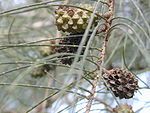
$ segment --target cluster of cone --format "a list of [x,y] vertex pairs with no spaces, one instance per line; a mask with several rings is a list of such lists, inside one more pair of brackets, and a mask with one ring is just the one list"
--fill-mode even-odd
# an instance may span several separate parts
[[117,68],[115,68],[113,69],[108,71],[108,73],[105,73],[103,76],[106,82],[108,87],[109,87],[116,97],[119,97],[121,99],[125,98],[126,99],[132,98],[134,94],[134,93],[138,88],[138,81],[132,73],[126,70],[121,69]]
[[[55,69],[53,68],[55,67],[49,64],[43,64],[38,67],[36,67],[32,70],[31,74],[31,77],[36,78],[40,78],[46,75],[48,71]],[[49,46],[41,46],[39,49],[40,54],[42,57],[46,57],[54,53],[55,51],[55,47]],[[48,45],[56,43],[53,41],[46,41],[48,42],[44,42],[43,45]]]
[[[56,25],[58,30],[70,34],[66,36],[68,37],[60,40],[59,44],[65,46],[58,47],[56,48],[56,52],[61,53],[76,53],[78,48],[77,46],[79,45],[82,39],[82,36],[88,24],[90,18],[91,12],[88,12],[93,10],[93,7],[91,5],[85,4],[81,4],[77,6],[84,8],[84,9],[88,9],[86,10],[83,10],[78,8],[66,6],[59,6],[57,10],[56,8],[55,14],[56,18]],[[61,63],[71,65],[73,61],[74,58],[72,56],[70,59],[68,55],[63,55],[65,56],[61,56]],[[93,24],[92,28],[93,27],[97,25],[98,18],[96,15],[94,18]],[[82,56],[84,51],[84,49],[81,54]],[[73,47],[73,45],[74,45],[76,46]],[[72,47],[69,47],[71,46],[72,44]],[[86,11],[88,10],[89,10],[90,11]],[[74,34],[74,38],[73,36]],[[69,46],[67,46],[68,44]]]

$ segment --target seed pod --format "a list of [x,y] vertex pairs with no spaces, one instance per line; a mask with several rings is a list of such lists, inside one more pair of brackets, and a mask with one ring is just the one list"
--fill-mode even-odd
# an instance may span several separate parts
[[122,104],[124,105],[116,106],[117,107],[113,109],[113,113],[134,113],[133,109],[132,111],[132,106],[126,104]]
[[34,68],[32,72],[31,73],[31,77],[36,78],[37,78],[40,77],[38,78],[45,76],[50,69],[52,69],[52,67],[50,65],[47,64]]
[[116,69],[109,70],[107,74],[106,72],[103,76],[106,81],[108,87],[111,89],[115,96],[120,98],[121,99],[125,98],[126,99],[132,98],[134,94],[134,93],[138,88],[138,81],[132,73],[126,70],[118,69],[120,68],[114,68]]
[[[82,39],[82,36],[74,36],[77,35],[83,35],[83,33],[77,33],[75,34],[71,34],[67,36],[69,37],[60,40],[59,43],[60,45],[64,45],[66,46],[61,46],[56,48],[55,51],[59,53],[76,53],[78,48],[77,46],[79,45]],[[69,56],[70,55],[65,55],[58,57],[62,59],[60,60],[62,64],[66,64],[71,65],[74,59],[74,58],[71,57],[70,59]],[[84,48],[83,51],[82,50],[81,54],[82,56],[84,52]],[[69,46],[67,48],[67,45],[72,45],[71,47]],[[68,58],[66,58],[67,56]]]
[[[59,6],[57,10],[56,8],[55,14],[56,18],[56,25],[59,31],[61,31],[71,33],[80,33],[84,32],[88,24],[88,20],[90,19],[91,12],[88,12],[88,11],[77,8],[66,6]],[[87,9],[91,11],[93,10],[93,7],[91,5],[87,4],[79,4],[79,8],[80,7]],[[97,22],[99,18],[95,15],[93,23],[91,29],[98,24],[97,23]]]
[[53,46],[50,44],[55,44],[55,41],[53,39],[52,41],[49,41],[42,43],[46,45],[50,45],[51,46],[41,46],[39,50],[40,54],[44,57],[48,56],[55,53],[55,46]]

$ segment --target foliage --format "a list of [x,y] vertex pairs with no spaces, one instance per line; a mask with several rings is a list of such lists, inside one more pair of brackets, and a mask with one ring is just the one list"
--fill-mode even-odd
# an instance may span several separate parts
[[[104,79],[103,77],[104,73],[109,73],[111,69],[118,68],[127,70],[133,73],[137,79],[145,85],[144,87],[139,86],[139,89],[149,89],[149,84],[144,80],[140,79],[139,73],[150,71],[150,19],[150,1],[148,0],[81,0],[83,1],[75,0],[67,0],[63,1],[59,0],[23,0],[16,3],[11,0],[1,0],[0,17],[0,81],[0,109],[1,113],[27,113],[31,112],[36,113],[48,113],[48,109],[50,113],[68,113],[66,112],[74,113],[78,112],[80,113],[87,112],[85,113],[94,112],[114,112],[115,105],[119,106],[123,103],[125,104],[131,101],[136,101],[134,97],[129,100],[121,100],[115,96]],[[75,36],[80,38],[79,44],[73,45],[72,40],[68,43],[61,43],[58,41],[71,38],[70,34],[57,30],[55,12],[60,5],[71,7],[90,12],[89,24],[87,26],[84,33],[76,33]],[[90,27],[95,14],[100,17],[98,24],[91,31]],[[70,53],[66,51],[60,52],[56,51],[59,47],[64,48],[79,48]],[[85,4],[89,4],[93,6],[93,10],[91,11],[76,5],[78,3]],[[66,58],[73,58],[72,65],[67,65],[60,62]],[[133,112],[140,112],[145,107],[141,105],[139,109]],[[115,3],[112,7],[108,5],[109,1],[115,1]],[[101,107],[93,109],[95,105]],[[147,106],[150,103],[146,103]],[[80,110],[80,105],[82,105]]]

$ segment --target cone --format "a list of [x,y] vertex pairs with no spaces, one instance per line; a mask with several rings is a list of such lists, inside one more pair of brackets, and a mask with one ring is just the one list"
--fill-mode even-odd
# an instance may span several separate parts
[[[71,33],[79,33],[84,32],[88,24],[91,14],[91,12],[88,12],[88,11],[77,8],[66,6],[59,6],[57,10],[56,8],[55,14],[56,20],[56,25],[59,31],[61,31]],[[78,6],[86,9],[92,11],[93,9],[94,8],[90,5],[86,4],[79,4]],[[96,26],[98,21],[98,17],[96,15],[94,18],[92,29],[94,25],[95,26]]]
[[51,46],[41,46],[39,49],[39,53],[40,51],[41,56],[45,57],[55,53],[55,47],[53,45],[52,47],[51,44],[55,44],[55,43],[54,39],[53,41],[48,41],[43,43],[43,45],[49,45]]
[[[66,35],[69,37],[65,38],[62,38],[64,39],[60,40],[59,44],[63,46],[61,46],[56,48],[55,51],[58,53],[76,53],[78,49],[77,45],[78,47],[80,43],[81,42],[83,33],[76,33],[78,34],[74,34]],[[70,55],[63,55],[60,57],[58,58],[62,58],[61,61],[62,64],[66,64],[71,65],[74,59],[74,58],[71,57],[70,59],[69,56]],[[84,47],[81,53],[82,56],[84,52],[84,51]],[[70,47],[66,45],[71,45],[71,47]],[[87,41],[85,44],[86,46]],[[67,56],[68,58],[66,58]],[[87,40],[88,42],[88,39]],[[73,46],[74,45],[76,46]]]
[[111,89],[115,96],[120,98],[121,99],[125,98],[126,99],[132,98],[134,94],[134,93],[138,88],[138,81],[132,73],[128,71],[117,68],[114,69],[110,70],[109,70],[107,74],[106,72],[103,76],[106,81],[108,87]]
[[49,64],[45,64],[43,65],[33,69],[33,71],[31,73],[31,77],[36,78],[40,78],[46,75],[48,71],[52,69],[52,66],[48,65]]
[[113,109],[113,113],[134,113],[133,109],[132,111],[132,106],[125,104],[123,105],[117,106],[117,107]]

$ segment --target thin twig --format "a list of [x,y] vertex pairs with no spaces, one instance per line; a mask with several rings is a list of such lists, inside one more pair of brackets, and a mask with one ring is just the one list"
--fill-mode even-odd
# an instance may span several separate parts
[[[114,0],[110,0],[108,1],[109,7],[109,11],[104,14],[105,19],[107,19],[106,23],[105,24],[105,29],[103,29],[104,35],[104,39],[102,49],[102,53],[101,51],[100,56],[99,63],[100,67],[103,66],[104,62],[104,60],[106,52],[107,43],[109,38],[109,30],[111,27],[111,23],[112,23],[111,21],[113,17],[114,11]],[[93,83],[91,91],[92,94],[90,95],[89,96],[88,104],[86,106],[86,113],[89,113],[92,105],[92,103],[96,94],[96,89],[98,82],[99,79],[102,78],[104,82],[105,82],[102,76],[102,68],[99,68],[101,69],[97,72],[99,72],[95,78],[92,83]]]

